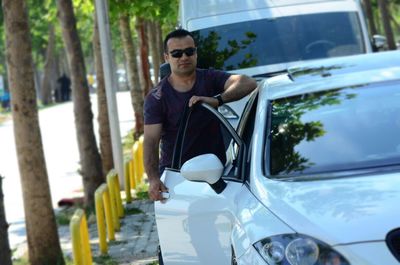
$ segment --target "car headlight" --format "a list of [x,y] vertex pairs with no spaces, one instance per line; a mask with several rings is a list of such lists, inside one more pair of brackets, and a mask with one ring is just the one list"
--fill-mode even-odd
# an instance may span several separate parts
[[254,244],[254,246],[258,252],[269,265],[350,265],[350,263],[340,254],[324,243],[308,236],[297,234],[285,234],[283,235],[279,235],[266,238]]

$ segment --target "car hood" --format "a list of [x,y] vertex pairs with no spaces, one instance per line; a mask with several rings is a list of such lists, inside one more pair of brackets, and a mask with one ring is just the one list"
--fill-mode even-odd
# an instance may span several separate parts
[[289,182],[285,181],[275,181],[264,178],[254,181],[256,193],[262,203],[279,218],[298,233],[312,236],[332,245],[379,240],[384,240],[388,232],[400,226],[400,173],[392,173],[379,175],[358,177],[317,180]]

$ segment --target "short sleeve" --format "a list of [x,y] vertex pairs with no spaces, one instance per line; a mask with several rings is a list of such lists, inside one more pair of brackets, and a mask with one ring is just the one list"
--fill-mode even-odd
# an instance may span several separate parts
[[210,79],[212,79],[214,83],[213,87],[214,87],[216,94],[219,94],[223,92],[224,90],[224,86],[226,82],[231,75],[231,74],[228,73],[223,71],[217,70],[210,70],[209,74],[213,77]]
[[144,123],[145,125],[152,124],[158,124],[163,122],[163,118],[162,101],[160,96],[157,95],[160,93],[160,88],[151,91],[146,97],[144,103]]

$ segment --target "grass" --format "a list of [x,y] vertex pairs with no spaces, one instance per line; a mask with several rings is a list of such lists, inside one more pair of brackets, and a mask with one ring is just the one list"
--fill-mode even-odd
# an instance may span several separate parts
[[56,215],[56,221],[59,226],[62,226],[69,225],[71,219],[76,209],[78,209],[78,207],[75,207],[71,206],[73,207],[69,207],[59,210],[61,211],[56,212],[55,217]]
[[[69,225],[71,219],[77,209],[81,209],[84,207],[81,205],[77,204],[72,206],[71,206],[64,208],[63,208],[55,213],[55,215],[56,221],[59,226],[62,226]],[[85,212],[87,219],[88,224],[91,224],[95,222],[95,214],[94,209],[90,208],[86,209],[85,208]]]
[[[29,259],[28,257],[28,253],[25,253],[23,256],[17,259],[13,259],[12,264],[15,265],[30,265]],[[70,257],[64,257],[65,265],[74,265],[73,261],[72,260]]]
[[147,200],[149,199],[148,192],[148,184],[146,183],[140,183],[136,188],[136,199],[139,200]]
[[140,214],[144,212],[138,208],[134,207],[132,208],[125,209],[125,214],[127,215],[131,215]]
[[129,158],[127,157],[131,155],[131,149],[135,141],[134,138],[134,128],[127,133],[127,135],[122,138],[122,142],[124,158]]
[[113,258],[108,255],[103,255],[94,257],[93,256],[93,260],[95,264],[100,265],[118,265],[118,264]]
[[115,240],[111,240],[113,241],[109,241],[108,244],[109,246],[113,246],[122,245],[128,243],[128,241],[124,240],[117,241]]

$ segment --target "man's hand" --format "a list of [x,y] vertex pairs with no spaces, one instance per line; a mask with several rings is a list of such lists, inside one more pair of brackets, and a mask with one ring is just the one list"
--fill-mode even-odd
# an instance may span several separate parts
[[196,96],[192,96],[189,101],[189,107],[191,107],[199,101],[204,102],[215,108],[217,108],[219,103],[217,98],[212,97]]
[[162,192],[168,192],[168,189],[160,179],[153,179],[149,181],[149,187],[148,192],[150,199],[154,201],[163,200]]

